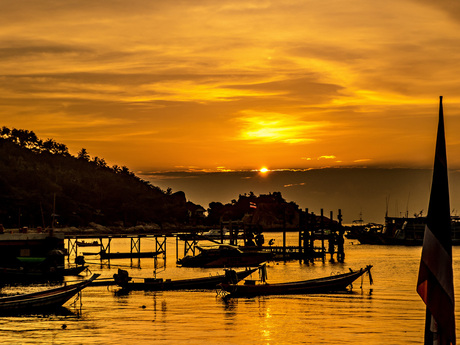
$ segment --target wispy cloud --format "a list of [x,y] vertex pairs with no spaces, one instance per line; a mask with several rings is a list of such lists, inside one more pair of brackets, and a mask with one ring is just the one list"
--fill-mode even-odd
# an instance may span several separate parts
[[265,113],[247,110],[243,112],[236,120],[241,126],[239,138],[243,140],[251,140],[261,142],[282,142],[292,144],[314,141],[314,137],[318,129],[326,126],[325,123],[308,122],[301,119],[296,116],[286,114],[272,113]]
[[302,182],[302,183],[286,184],[282,187],[288,188],[289,187],[303,186],[306,184]]
[[[363,0],[350,1],[345,8],[340,1],[308,3],[298,0],[284,2],[227,0],[219,1],[200,0],[189,2],[133,0],[128,4],[116,0],[85,2],[18,1],[2,1],[0,37],[0,115],[1,125],[32,130],[40,136],[53,138],[68,145],[75,152],[84,145],[92,153],[133,169],[151,167],[167,169],[177,166],[196,166],[200,169],[256,169],[265,164],[275,168],[291,167],[306,168],[328,165],[369,164],[424,166],[431,164],[432,140],[438,95],[444,94],[448,126],[456,126],[460,105],[458,86],[460,52],[459,39],[460,6],[444,0],[434,3],[424,0],[393,0],[376,4]],[[450,148],[459,149],[454,129],[446,131]],[[460,161],[453,157],[450,163],[460,165]]]

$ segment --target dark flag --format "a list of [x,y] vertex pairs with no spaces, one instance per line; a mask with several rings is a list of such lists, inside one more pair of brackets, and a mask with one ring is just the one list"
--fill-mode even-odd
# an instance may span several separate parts
[[456,344],[454,297],[452,259],[451,219],[450,210],[448,176],[445,137],[442,100],[440,96],[439,117],[435,156],[430,198],[422,250],[417,287],[417,292],[425,303],[426,307],[425,344],[437,344],[441,345]]

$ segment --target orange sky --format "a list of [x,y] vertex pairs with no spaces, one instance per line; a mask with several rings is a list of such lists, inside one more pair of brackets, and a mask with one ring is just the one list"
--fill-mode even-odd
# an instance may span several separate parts
[[451,1],[405,0],[379,2],[371,1],[288,1],[228,1],[224,0],[164,1],[137,0],[129,1],[2,1],[0,16],[0,126],[32,130],[42,139],[51,138],[67,145],[73,155],[84,147],[90,155],[104,158],[110,164],[126,165],[134,172],[183,169],[256,169],[266,166],[271,169],[307,168],[329,166],[365,166],[432,167],[439,96],[444,96],[449,163],[451,168],[459,168],[460,86],[460,5]]

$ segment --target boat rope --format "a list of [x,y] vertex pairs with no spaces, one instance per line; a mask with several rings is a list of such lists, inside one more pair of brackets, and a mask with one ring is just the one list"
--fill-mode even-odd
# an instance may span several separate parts
[[80,302],[79,308],[80,307],[81,309],[82,305],[82,291],[79,291],[76,295],[74,299],[74,300],[69,304],[75,308],[77,307],[77,302]]

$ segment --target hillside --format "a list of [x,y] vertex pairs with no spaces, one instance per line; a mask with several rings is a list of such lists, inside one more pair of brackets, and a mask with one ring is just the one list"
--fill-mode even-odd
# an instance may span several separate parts
[[57,143],[50,139],[44,142],[38,139],[33,132],[13,129],[3,127],[0,139],[0,222],[6,228],[14,228],[22,226],[35,227],[50,227],[54,218],[57,226],[70,226],[81,227],[86,226],[92,222],[107,226],[117,225],[122,226],[132,226],[142,223],[155,223],[161,226],[168,224],[184,224],[188,216],[185,194],[181,192],[171,194],[170,189],[166,192],[137,177],[125,167],[108,167],[104,160],[96,157],[91,159],[84,148],[76,157],[70,155],[65,145]]
[[65,228],[74,227],[81,228],[96,224],[108,227],[131,227],[144,224],[154,225],[163,229],[194,227],[198,226],[213,227],[220,226],[221,222],[235,221],[263,229],[295,228],[298,224],[298,206],[293,202],[287,203],[278,192],[257,196],[250,192],[227,204],[216,202],[209,203],[208,216],[204,214],[206,210],[201,206],[187,200],[184,192],[171,193],[171,187],[165,191],[138,177],[126,167],[108,166],[103,158],[91,158],[84,148],[75,157],[70,154],[66,146],[49,139],[42,141],[34,133],[27,130],[10,129],[3,127],[0,133],[0,223],[6,228],[17,228],[25,226],[31,228],[56,226]]

